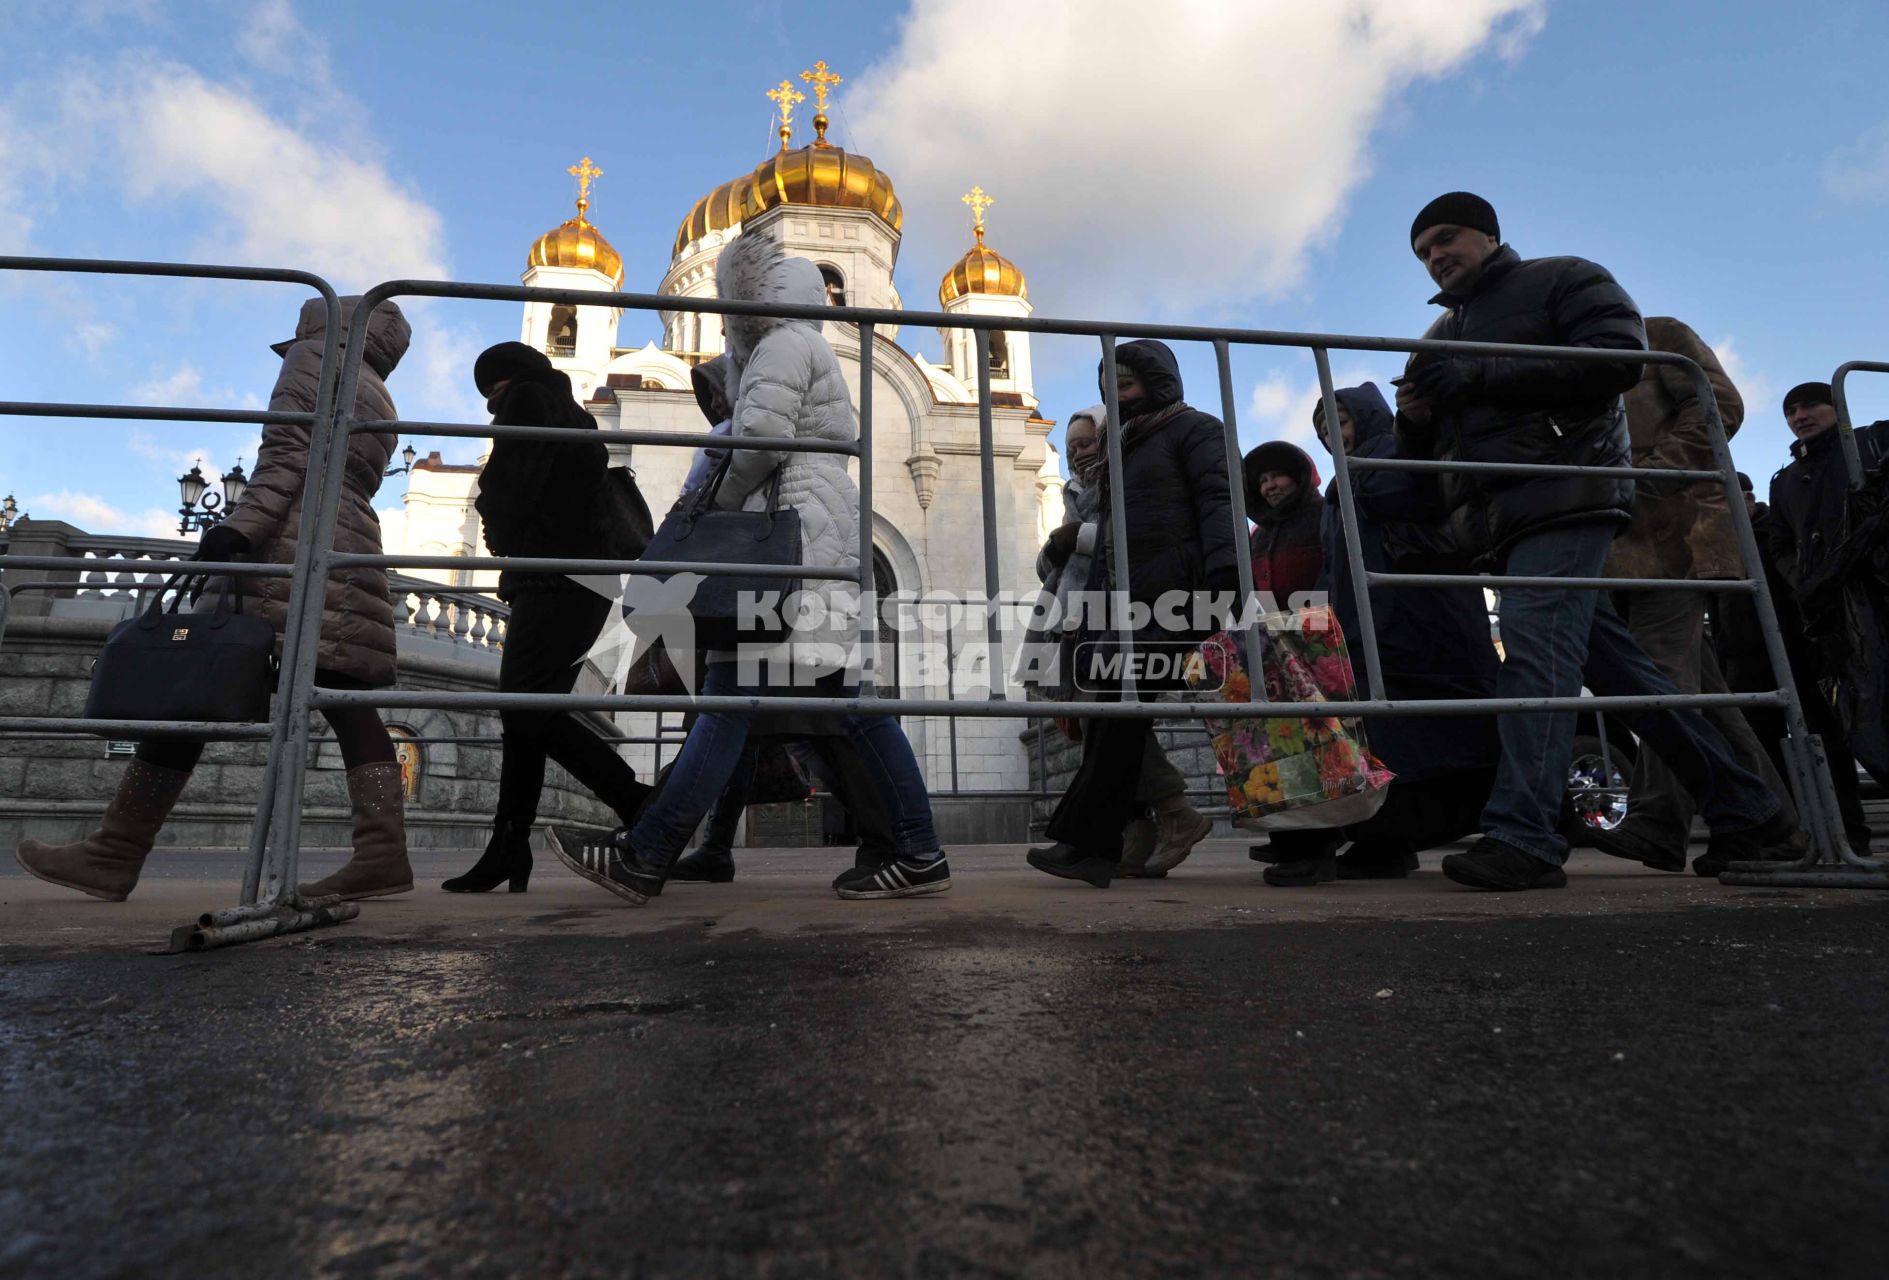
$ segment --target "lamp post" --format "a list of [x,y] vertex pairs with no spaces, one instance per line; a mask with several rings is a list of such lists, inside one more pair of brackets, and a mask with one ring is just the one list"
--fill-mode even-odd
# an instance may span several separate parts
[[178,478],[181,499],[179,533],[186,536],[193,531],[199,532],[219,524],[241,500],[248,486],[248,480],[238,460],[238,464],[220,478],[221,493],[212,491],[198,464],[194,464],[188,473]]
[[15,496],[9,493],[0,504],[0,531],[6,531],[12,526],[19,514]]
[[395,468],[390,468],[384,472],[386,478],[409,473],[413,468],[417,453],[414,447],[409,443],[401,450],[401,456],[405,465]]

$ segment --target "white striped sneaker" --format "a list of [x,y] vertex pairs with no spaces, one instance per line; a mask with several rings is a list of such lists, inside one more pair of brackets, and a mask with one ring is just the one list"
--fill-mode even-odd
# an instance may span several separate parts
[[547,843],[554,854],[574,874],[605,889],[637,906],[643,906],[648,898],[661,894],[662,878],[642,872],[625,860],[626,851],[612,844],[586,839],[582,833],[549,828]]
[[939,893],[950,889],[950,875],[947,860],[942,855],[923,862],[901,858],[880,866],[855,868],[843,873],[833,883],[839,897],[848,900],[901,898]]

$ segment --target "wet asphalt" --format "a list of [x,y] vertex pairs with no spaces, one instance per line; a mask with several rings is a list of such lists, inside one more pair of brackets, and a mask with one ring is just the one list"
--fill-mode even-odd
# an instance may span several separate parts
[[1716,906],[1479,915],[1439,888],[1422,911],[1306,918],[1184,915],[1131,928],[1095,928],[1051,903],[1124,900],[1040,895],[1018,878],[1019,911],[966,910],[967,875],[952,915],[908,904],[859,928],[813,913],[764,930],[696,912],[626,917],[570,880],[462,907],[514,912],[510,930],[429,927],[418,895],[410,924],[309,934],[202,956],[156,957],[137,947],[86,945],[89,903],[50,902],[0,946],[0,1276],[582,1276],[1883,1275],[1889,1265],[1889,898],[1749,890]]

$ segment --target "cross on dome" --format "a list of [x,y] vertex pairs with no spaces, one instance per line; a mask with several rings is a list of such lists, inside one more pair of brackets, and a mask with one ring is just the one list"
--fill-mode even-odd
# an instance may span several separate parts
[[793,111],[796,105],[806,100],[806,95],[793,88],[792,82],[784,78],[776,89],[770,91],[765,95],[777,104],[781,121],[779,132],[782,151],[786,150],[791,139],[791,123]]
[[978,245],[983,245],[985,234],[985,210],[996,201],[986,194],[981,187],[975,185],[970,192],[961,197],[962,202],[972,209],[974,220],[974,231]]
[[579,165],[568,167],[567,172],[578,179],[578,193],[577,206],[579,221],[583,221],[589,204],[588,193],[593,180],[603,175],[603,171],[592,163],[591,158],[585,155]]
[[829,123],[826,113],[827,101],[831,87],[844,82],[842,77],[830,71],[827,62],[819,59],[811,70],[802,70],[799,78],[813,86],[816,103],[816,114],[813,121],[816,132],[815,148],[826,149],[832,146],[826,140],[826,133]]

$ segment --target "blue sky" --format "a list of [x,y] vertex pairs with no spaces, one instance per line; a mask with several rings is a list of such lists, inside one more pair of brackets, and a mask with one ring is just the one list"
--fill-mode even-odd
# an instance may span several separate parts
[[[396,274],[514,283],[531,240],[569,214],[568,166],[587,153],[604,169],[591,216],[626,258],[627,288],[656,288],[679,221],[699,195],[762,159],[772,142],[768,87],[823,57],[841,73],[833,135],[891,173],[908,211],[898,281],[910,307],[932,306],[939,276],[969,242],[958,194],[977,182],[992,192],[991,243],[1025,267],[1038,313],[1413,336],[1428,323],[1430,285],[1406,247],[1410,215],[1438,191],[1467,187],[1491,198],[1520,253],[1576,253],[1606,263],[1649,312],[1679,315],[1724,353],[1753,410],[1733,452],[1760,481],[1787,459],[1777,396],[1847,359],[1889,356],[1883,216],[1889,205],[1889,98],[1880,87],[1889,16],[1882,6],[1507,0],[1248,0],[1228,4],[1045,0],[1004,8],[963,0],[862,3],[568,3],[553,11],[490,3],[16,0],[0,57],[0,252],[303,265],[354,291]],[[0,397],[260,405],[299,297],[282,286],[116,282],[0,277]],[[198,452],[217,470],[255,451],[248,428],[36,421],[0,419],[0,493],[98,532],[159,533],[176,500],[174,478]],[[416,347],[390,385],[408,418],[476,415],[466,370],[480,346],[518,335],[516,306],[454,303],[419,308]],[[1255,351],[1236,359],[1236,399],[1246,440],[1304,434],[1313,373],[1304,353]],[[1051,418],[1093,401],[1094,346],[1039,341],[1039,392]],[[1191,400],[1217,410],[1210,355],[1184,351]],[[1889,416],[1889,377],[1857,382],[1857,420]],[[1340,378],[1390,375],[1397,362],[1337,354]],[[621,331],[626,346],[656,333],[631,315]],[[936,335],[906,330],[906,342],[935,355]]]

